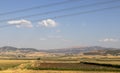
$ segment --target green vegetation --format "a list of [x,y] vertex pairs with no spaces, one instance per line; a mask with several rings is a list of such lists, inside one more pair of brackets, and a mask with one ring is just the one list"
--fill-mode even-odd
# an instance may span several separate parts
[[86,71],[119,71],[120,73],[120,69],[116,66],[112,65],[108,66],[110,65],[102,66],[105,64],[101,65],[103,64],[96,64],[92,63],[94,64],[89,63],[91,64],[84,62],[85,63],[82,62],[80,63],[37,63],[33,65],[30,65],[32,66],[27,69],[40,70],[73,70]]

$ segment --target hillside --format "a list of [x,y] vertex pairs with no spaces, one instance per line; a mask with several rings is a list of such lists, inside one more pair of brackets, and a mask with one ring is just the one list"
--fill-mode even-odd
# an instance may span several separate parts
[[17,52],[15,51],[19,52],[17,51],[22,52],[27,52],[25,53],[34,52],[39,52],[39,50],[32,48],[19,48],[8,46],[3,46],[5,47],[0,47],[0,52]]
[[53,53],[62,53],[71,54],[69,53],[74,54],[83,53],[97,51],[101,51],[102,52],[108,50],[116,50],[116,48],[108,48],[96,46],[91,46],[93,47],[84,47],[70,48],[66,48],[58,49],[54,49],[46,50],[46,52]]
[[3,46],[5,47],[1,47],[0,50],[0,59],[11,58],[9,59],[14,58],[12,59],[16,58],[14,59],[18,58],[21,59],[19,58],[24,59],[29,58],[29,59],[33,58],[32,59],[37,57],[40,56],[47,56],[48,54],[44,52],[40,52],[39,50],[32,48],[19,48],[8,46]]
[[88,47],[84,47],[70,48],[55,49],[44,50],[40,50],[32,48],[19,48],[8,46],[3,46],[5,47],[1,47],[0,50],[0,56],[5,57],[28,57],[29,55],[29,57],[44,56],[51,56],[63,54],[78,54],[83,53],[85,55],[109,55],[107,54],[112,55],[120,55],[120,49],[114,48],[108,48],[96,46]]

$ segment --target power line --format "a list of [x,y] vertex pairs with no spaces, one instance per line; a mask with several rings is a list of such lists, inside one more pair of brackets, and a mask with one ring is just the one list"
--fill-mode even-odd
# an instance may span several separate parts
[[[96,12],[107,10],[111,9],[120,8],[120,6],[112,6],[114,7],[109,7],[98,9],[91,10],[87,11],[81,12],[70,14],[63,15],[51,17],[49,18],[52,19],[61,18],[66,17],[78,15],[91,13]],[[2,28],[14,26],[15,25],[2,25],[4,26],[0,26],[0,28]],[[35,20],[32,22],[43,20],[47,18],[42,18],[44,19]],[[15,24],[18,25],[20,24]]]
[[80,8],[93,6],[97,5],[101,5],[115,2],[120,1],[120,0],[110,0],[112,1],[99,2],[86,5],[82,5],[69,8],[66,8],[58,10],[46,12],[36,14],[23,16],[12,18],[8,19],[0,20],[0,22],[9,21],[9,20],[18,19],[29,18],[42,15],[47,15],[48,14],[61,12],[71,10],[79,9]]
[[29,8],[27,8],[19,10],[12,11],[1,13],[0,12],[0,16],[12,14],[17,13],[23,12],[27,11],[34,10],[38,9],[43,8],[54,6],[60,5],[64,4],[78,1],[83,1],[81,0],[67,0],[65,1],[54,3],[49,4],[45,5],[37,6]]
[[[96,12],[101,11],[107,10],[111,9],[120,8],[120,6],[116,6],[112,7],[108,7],[99,9],[91,10],[83,12],[81,12],[70,14],[63,15],[59,16],[51,17],[51,19],[60,18],[72,16],[84,14]],[[37,21],[38,21],[38,20],[37,19]]]

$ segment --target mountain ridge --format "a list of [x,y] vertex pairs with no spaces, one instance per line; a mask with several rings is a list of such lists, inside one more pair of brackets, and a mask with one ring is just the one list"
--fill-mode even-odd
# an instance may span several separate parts
[[10,46],[3,46],[5,47],[0,47],[0,53],[4,54],[2,53],[6,52],[4,53],[8,52],[7,53],[11,52],[25,54],[32,53],[41,52],[48,53],[52,53],[61,54],[59,53],[64,54],[78,54],[82,53],[86,55],[106,55],[107,54],[116,55],[120,54],[120,49],[116,48],[109,48],[97,46],[83,47],[77,47],[73,48],[72,46],[72,48],[68,48],[54,49],[44,50],[40,50],[33,48],[18,48]]

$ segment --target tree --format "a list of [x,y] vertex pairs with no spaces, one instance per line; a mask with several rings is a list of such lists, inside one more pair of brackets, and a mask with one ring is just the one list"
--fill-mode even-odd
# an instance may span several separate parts
[[41,60],[41,58],[37,58],[37,60]]

